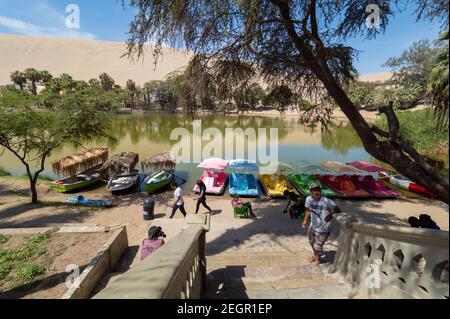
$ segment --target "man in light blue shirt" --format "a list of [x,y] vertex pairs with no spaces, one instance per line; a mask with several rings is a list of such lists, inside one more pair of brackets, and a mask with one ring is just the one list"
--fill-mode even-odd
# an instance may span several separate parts
[[330,235],[331,225],[331,221],[334,213],[340,213],[340,210],[333,201],[328,198],[321,195],[321,187],[313,182],[310,186],[311,195],[306,198],[305,204],[306,212],[302,227],[306,229],[310,217],[311,217],[311,221],[308,233],[310,244],[313,250],[314,254],[309,261],[315,264],[320,264],[320,260],[323,253],[323,246]]

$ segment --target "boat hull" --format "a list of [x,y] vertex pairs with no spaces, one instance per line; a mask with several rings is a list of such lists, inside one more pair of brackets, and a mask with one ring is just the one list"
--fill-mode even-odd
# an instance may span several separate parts
[[291,183],[299,192],[305,196],[311,195],[309,188],[312,183],[318,184],[322,189],[322,195],[328,197],[335,197],[338,195],[334,191],[327,186],[320,182],[317,178],[312,175],[304,174],[288,174],[288,178]]
[[[225,191],[226,186],[228,182],[229,178],[228,174],[224,172],[216,172],[206,171],[198,178],[203,181],[206,187],[206,194],[215,195],[222,195]],[[195,184],[193,190],[197,195],[199,192],[199,187]]]
[[345,175],[341,176],[325,175],[316,176],[322,183],[326,185],[336,193],[339,197],[352,198],[364,198],[371,197],[371,194],[354,184],[351,180],[350,176]]
[[275,198],[284,197],[284,192],[287,190],[291,192],[295,192],[296,191],[289,181],[287,177],[283,175],[271,174],[258,174],[258,178],[266,194],[271,197]]
[[57,181],[51,182],[49,184],[52,189],[59,193],[74,192],[95,184],[101,181],[100,175],[96,172],[103,164],[99,164],[88,170],[76,175],[77,180],[74,182],[70,182],[71,178],[68,178]]
[[166,170],[163,170],[147,177],[144,182],[144,191],[150,194],[156,192],[165,188],[171,184],[171,183],[174,179],[174,175]]
[[[139,184],[140,180],[139,175],[121,175],[123,176],[118,176],[112,177],[108,183],[107,188],[108,191],[111,191],[113,195],[119,195],[131,193],[131,192],[135,191]],[[121,178],[128,178],[130,179],[128,183],[124,183],[123,185],[118,185],[113,183],[116,181],[116,182]]]
[[260,192],[258,186],[256,178],[253,174],[237,173],[232,173],[230,177],[229,184],[229,195],[236,195],[250,197],[256,197],[260,196]]
[[379,174],[380,178],[390,183],[391,184],[408,191],[411,192],[419,194],[425,196],[429,198],[436,198],[436,195],[426,189],[420,185],[411,181],[404,177],[400,175],[397,177],[390,173],[384,172],[379,172]]

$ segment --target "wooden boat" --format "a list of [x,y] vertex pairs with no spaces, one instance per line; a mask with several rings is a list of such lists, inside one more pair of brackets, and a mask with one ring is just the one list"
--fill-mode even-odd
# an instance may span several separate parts
[[71,192],[76,191],[97,183],[101,181],[100,174],[98,171],[103,164],[99,164],[78,174],[73,177],[69,177],[64,179],[52,182],[49,183],[51,188],[60,193]]
[[305,196],[311,195],[310,190],[310,185],[314,183],[320,186],[322,190],[322,195],[329,197],[335,197],[338,195],[334,191],[324,184],[319,181],[315,176],[307,174],[288,174],[288,178],[292,185],[301,193]]
[[284,192],[287,190],[291,192],[296,192],[295,188],[291,184],[286,176],[282,175],[272,174],[258,174],[258,178],[262,185],[264,190],[268,196],[273,197],[284,197]]
[[352,182],[357,186],[365,190],[375,197],[382,198],[397,198],[401,196],[400,192],[393,190],[385,186],[383,182],[375,179],[371,176],[364,176],[352,175],[351,178]]
[[249,196],[256,197],[260,195],[260,193],[256,178],[253,174],[243,173],[233,173],[230,175],[229,186],[229,195]]
[[[204,171],[199,179],[202,180],[206,187],[206,194],[220,195],[224,193],[229,177],[227,173],[223,172]],[[199,189],[197,185],[194,185],[193,191],[196,193],[199,193]]]
[[416,183],[401,175],[390,172],[379,172],[380,178],[396,186],[408,191],[419,194],[423,195],[429,198],[436,198],[437,196],[433,193],[422,186]]
[[111,207],[115,205],[114,204],[113,201],[109,200],[97,199],[93,199],[85,198],[84,196],[80,195],[78,196],[73,196],[66,199],[66,202],[74,204],[77,204],[87,206],[107,207]]
[[112,194],[116,195],[130,193],[137,189],[140,181],[140,178],[136,170],[134,173],[130,174],[119,175],[111,177],[107,185],[107,190],[112,192]]
[[174,175],[170,171],[163,169],[153,174],[146,177],[144,181],[144,189],[148,194],[154,193],[170,185],[170,184],[174,179]]
[[317,177],[322,183],[326,185],[334,191],[338,196],[343,197],[355,198],[366,197],[372,196],[366,191],[353,183],[350,176],[348,175],[335,176],[331,175],[318,175]]

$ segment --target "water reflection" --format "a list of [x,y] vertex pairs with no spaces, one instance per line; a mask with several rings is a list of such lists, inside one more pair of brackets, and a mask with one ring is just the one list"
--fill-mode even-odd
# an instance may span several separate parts
[[[177,141],[170,141],[170,134],[174,128],[185,128],[192,133],[193,120],[201,120],[202,130],[213,127],[218,129],[225,136],[225,128],[253,128],[258,133],[258,128],[266,128],[266,138],[269,139],[270,128],[278,128],[278,161],[289,163],[301,161],[305,163],[318,163],[328,160],[344,161],[361,160],[369,160],[369,156],[364,150],[360,141],[352,127],[347,124],[342,124],[328,132],[321,133],[320,130],[312,130],[299,124],[297,117],[278,118],[255,116],[224,116],[220,115],[192,117],[170,114],[135,114],[131,115],[114,115],[110,121],[109,134],[116,138],[117,142],[108,144],[103,140],[94,141],[85,145],[86,147],[97,146],[107,146],[110,150],[110,155],[120,152],[137,152],[142,159],[163,151],[169,150]],[[44,172],[45,175],[54,177],[53,173],[50,168],[51,161],[80,151],[72,145],[65,145],[53,152],[47,163],[47,168]],[[20,175],[25,172],[19,161],[6,151],[2,158],[2,166],[13,174]],[[177,165],[177,170],[189,180],[189,187],[201,172],[194,163]],[[202,147],[210,141],[201,141]],[[244,142],[248,146],[248,142],[245,137]]]

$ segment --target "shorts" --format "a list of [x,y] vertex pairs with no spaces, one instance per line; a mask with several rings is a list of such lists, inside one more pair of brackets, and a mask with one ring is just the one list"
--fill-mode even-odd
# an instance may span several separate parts
[[320,233],[316,232],[310,228],[308,232],[309,240],[311,246],[317,253],[322,254],[323,252],[323,247],[330,235],[330,233]]

